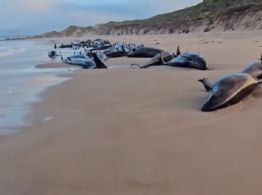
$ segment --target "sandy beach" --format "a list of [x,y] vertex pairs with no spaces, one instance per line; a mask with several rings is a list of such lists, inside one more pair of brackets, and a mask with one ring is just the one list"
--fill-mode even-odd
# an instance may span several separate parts
[[[174,52],[179,44],[182,51],[197,51],[207,59],[211,70],[207,71],[167,67],[163,66],[142,70],[125,66],[134,63],[145,63],[149,59],[132,59],[124,58],[106,60],[108,67],[118,67],[105,70],[79,70],[69,75],[72,79],[51,88],[41,94],[42,101],[34,104],[32,111],[28,118],[34,125],[15,134],[0,137],[0,195],[7,195],[106,195],[158,195],[162,194],[179,195],[253,195],[262,193],[261,183],[262,179],[262,128],[260,123],[262,111],[262,88],[238,104],[215,112],[207,113],[200,112],[201,106],[208,96],[203,87],[197,80],[205,76],[214,81],[224,74],[241,71],[247,64],[257,60],[262,52],[262,41],[261,32],[228,32],[226,33],[216,33],[177,35],[127,36],[110,36],[102,37],[113,41],[123,41],[133,43],[143,43],[147,46],[157,47]],[[44,68],[49,68],[53,64],[46,64]]]

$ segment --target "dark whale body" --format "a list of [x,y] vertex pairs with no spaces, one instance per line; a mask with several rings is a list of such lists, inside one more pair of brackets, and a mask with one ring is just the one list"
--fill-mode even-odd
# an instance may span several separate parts
[[179,55],[171,60],[172,61],[167,62],[167,65],[175,67],[193,68],[201,70],[207,70],[208,68],[207,62],[206,62],[204,58],[196,53],[192,52],[186,52],[184,53]]
[[132,51],[128,53],[128,57],[143,58],[152,58],[158,54],[159,54],[164,50],[154,48],[146,47],[139,47],[132,49]]
[[100,59],[97,55],[97,53],[92,53],[93,57],[93,59],[88,57],[79,56],[75,56],[67,57],[64,61],[65,63],[73,65],[77,65],[83,67],[85,69],[107,69],[107,67]]
[[202,111],[209,112],[209,111],[213,111],[232,105],[238,103],[254,91],[254,90],[260,83],[249,74],[245,73],[235,73],[237,74],[232,74],[224,77],[215,82],[213,86],[206,78],[198,80],[203,83],[206,89],[206,90],[210,92],[210,94],[208,98],[202,107]]

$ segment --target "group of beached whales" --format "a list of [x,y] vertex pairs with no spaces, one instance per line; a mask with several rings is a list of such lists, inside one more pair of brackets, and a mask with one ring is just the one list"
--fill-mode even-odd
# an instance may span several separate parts
[[[178,46],[176,53],[171,53],[160,49],[148,47],[141,45],[138,46],[134,44],[116,43],[111,46],[110,42],[100,39],[96,41],[96,45],[88,45],[88,47],[84,47],[85,51],[66,58],[60,57],[66,64],[79,65],[86,69],[106,69],[107,67],[103,62],[110,58],[124,57],[124,56],[132,58],[151,58],[148,62],[142,65],[136,64],[132,64],[131,67],[147,68],[154,66],[158,66],[165,65],[175,67],[192,68],[202,70],[208,70],[208,65],[204,57],[195,52],[184,52],[183,54]],[[247,65],[245,69],[240,72],[235,73],[224,76],[212,83],[206,78],[198,79],[203,85],[206,91],[209,92],[209,96],[203,105],[201,110],[206,112],[213,111],[233,105],[239,102],[256,90],[258,86],[262,83],[262,54],[261,59],[249,65]],[[54,56],[60,56],[54,51],[52,51]],[[96,47],[97,44],[100,47]]]
[[[105,64],[101,66],[103,62],[110,58],[124,57],[135,58],[152,58],[149,62],[143,65],[133,64],[130,66],[136,66],[140,68],[147,68],[151,66],[155,66],[166,65],[176,67],[182,67],[193,68],[201,70],[207,70],[208,68],[207,64],[204,58],[198,54],[193,52],[187,52],[181,53],[178,46],[176,54],[168,52],[158,48],[146,47],[142,44],[142,45],[129,44],[123,43],[118,43],[112,44],[108,41],[100,39],[97,39],[92,42],[88,41],[89,45],[83,45],[84,42],[67,44],[63,44],[59,47],[60,49],[67,48],[72,48],[76,47],[78,48],[83,47],[85,52],[81,51],[80,53],[64,58],[61,56],[63,61],[68,64],[77,65],[81,66],[86,69],[107,68]],[[60,55],[54,50],[53,50],[48,53],[50,58],[54,58]],[[96,65],[99,59],[99,64],[97,67]]]

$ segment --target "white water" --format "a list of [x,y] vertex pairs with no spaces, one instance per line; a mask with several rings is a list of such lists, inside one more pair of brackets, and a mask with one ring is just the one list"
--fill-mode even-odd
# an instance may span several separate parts
[[45,41],[30,41],[20,40],[18,41],[0,41],[0,134],[7,134],[13,132],[20,128],[31,124],[25,120],[25,116],[30,110],[30,106],[32,102],[39,101],[38,94],[48,87],[60,83],[66,79],[56,76],[59,74],[68,72],[68,69],[36,69],[34,65],[50,62],[50,60],[47,55],[48,50],[53,47],[53,43]]

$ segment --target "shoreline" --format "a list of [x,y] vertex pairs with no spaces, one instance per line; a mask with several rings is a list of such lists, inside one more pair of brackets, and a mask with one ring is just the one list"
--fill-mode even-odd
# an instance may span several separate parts
[[198,32],[182,33],[178,33],[164,34],[166,33],[160,34],[144,34],[146,35],[138,34],[133,34],[127,35],[129,34],[117,35],[105,35],[101,34],[101,35],[92,34],[88,34],[80,36],[62,37],[49,37],[37,38],[31,37],[33,38],[22,39],[25,40],[45,40],[62,39],[66,39],[70,40],[77,39],[81,39],[87,37],[95,38],[100,37],[104,38],[113,37],[120,37],[118,38],[127,37],[146,37],[159,36],[163,37],[168,36],[189,36],[187,35],[194,36],[209,36],[220,35],[224,36],[226,34],[231,35],[233,35],[231,34],[240,36],[252,34],[259,35],[261,34],[262,30],[249,30],[245,31],[241,30],[236,30],[232,31],[228,30],[229,31],[218,31],[202,32]]
[[[74,67],[66,66],[62,63],[51,62],[49,63],[42,64],[35,66],[32,65],[32,68],[28,72],[22,75],[16,72],[16,69],[13,70],[13,75],[17,75],[20,80],[16,80],[12,82],[12,79],[8,77],[12,74],[11,70],[7,73],[6,77],[7,81],[5,82],[4,78],[2,78],[5,84],[1,88],[2,101],[1,105],[3,109],[0,114],[2,113],[0,123],[0,136],[5,136],[15,134],[21,130],[19,129],[25,129],[30,127],[34,125],[30,120],[27,120],[27,115],[29,115],[33,109],[33,105],[37,103],[42,100],[41,94],[48,90],[49,88],[60,84],[71,78],[70,77],[70,74],[78,68]],[[9,98],[15,102],[12,102],[4,98]],[[18,81],[20,81],[21,85],[17,85]],[[15,98],[16,94],[21,97]]]
[[[22,131],[28,129],[34,128],[34,126],[36,126],[40,123],[44,123],[49,121],[53,119],[52,117],[45,115],[47,116],[40,117],[39,113],[41,113],[42,112],[37,109],[38,105],[44,102],[48,102],[49,93],[50,94],[52,94],[55,90],[61,86],[65,85],[72,80],[75,79],[75,75],[77,71],[82,71],[79,69],[77,69],[73,67],[70,68],[75,69],[70,72],[64,73],[59,74],[54,77],[61,79],[62,79],[60,82],[56,83],[45,88],[44,90],[37,94],[38,101],[30,103],[30,112],[25,116],[25,120],[30,122],[32,125],[28,127],[24,127]],[[48,63],[44,64],[36,65],[37,68],[42,69],[62,68],[69,68],[65,65],[61,63]],[[51,66],[54,65],[54,67]]]
[[[189,36],[179,40],[174,37],[157,37],[161,44],[157,46],[172,51],[173,45],[180,44],[183,50],[197,50],[207,58],[212,70],[206,71],[166,67],[154,67],[144,70],[128,68],[114,68],[106,70],[78,70],[69,75],[72,79],[51,87],[40,94],[42,101],[32,104],[33,109],[28,118],[36,125],[23,129],[18,133],[0,139],[0,173],[0,194],[15,195],[55,194],[59,195],[84,194],[100,195],[105,194],[113,195],[118,194],[178,194],[197,195],[210,194],[217,195],[226,194],[237,195],[260,194],[260,182],[262,166],[260,152],[262,136],[260,125],[262,105],[261,92],[251,96],[234,106],[211,113],[204,113],[199,110],[208,95],[197,80],[205,75],[213,81],[227,73],[239,71],[247,64],[257,59],[262,41],[261,37],[251,34],[249,38],[239,40],[235,38],[227,43],[227,34],[222,43],[217,43],[217,37],[209,38],[195,37]],[[130,64],[134,59],[121,58],[105,61],[109,66]],[[154,37],[143,37],[142,41],[149,46],[154,46]],[[149,59],[139,59],[135,63],[144,63]],[[129,37],[128,41],[132,42],[135,37]]]

